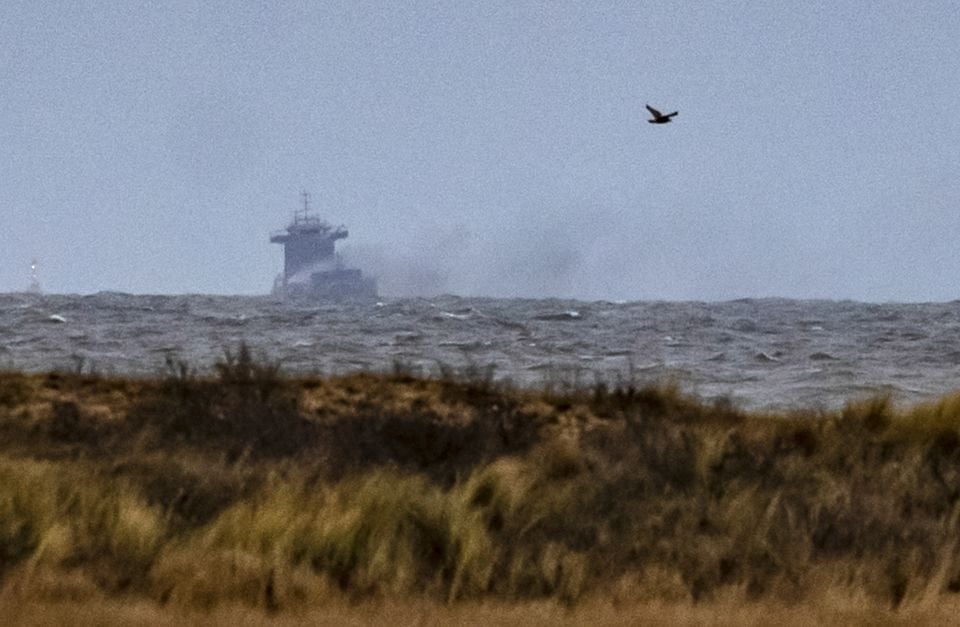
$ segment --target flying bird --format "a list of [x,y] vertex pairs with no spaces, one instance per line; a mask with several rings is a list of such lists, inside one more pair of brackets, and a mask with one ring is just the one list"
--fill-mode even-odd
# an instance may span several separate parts
[[656,109],[648,105],[645,105],[647,109],[653,117],[653,118],[647,121],[652,124],[663,124],[671,122],[671,118],[677,115],[677,111],[665,115]]

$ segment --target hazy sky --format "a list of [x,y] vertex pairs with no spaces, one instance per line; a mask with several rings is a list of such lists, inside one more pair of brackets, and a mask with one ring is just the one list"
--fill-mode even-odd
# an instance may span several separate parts
[[[502,296],[570,296],[592,299],[722,299],[757,296],[819,297],[870,300],[947,300],[960,297],[960,14],[956,1],[702,2],[482,2],[82,1],[2,0],[0,12],[0,292],[26,289],[31,257],[39,259],[42,286],[50,292],[267,293],[282,265],[282,249],[268,242],[269,231],[284,227],[306,189],[325,218],[351,229],[339,248],[352,263],[379,277],[383,294],[451,293]],[[671,125],[649,125],[643,104],[681,112]]]

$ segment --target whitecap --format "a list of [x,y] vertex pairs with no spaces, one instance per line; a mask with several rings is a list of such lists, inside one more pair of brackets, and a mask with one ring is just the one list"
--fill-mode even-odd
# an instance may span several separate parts
[[465,320],[470,318],[471,314],[467,313],[461,314],[449,312],[444,312],[439,313],[441,317],[459,320]]

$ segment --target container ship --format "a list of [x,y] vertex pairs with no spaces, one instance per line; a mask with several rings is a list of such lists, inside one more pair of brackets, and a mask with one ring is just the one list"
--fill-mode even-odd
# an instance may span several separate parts
[[345,267],[340,256],[335,250],[335,241],[348,238],[348,230],[343,226],[333,226],[310,211],[310,194],[302,192],[303,207],[295,212],[292,222],[284,230],[271,233],[269,242],[282,244],[284,248],[284,272],[275,279],[273,294],[285,300],[308,301],[334,301],[375,299],[377,295],[375,279],[363,276],[362,270]]

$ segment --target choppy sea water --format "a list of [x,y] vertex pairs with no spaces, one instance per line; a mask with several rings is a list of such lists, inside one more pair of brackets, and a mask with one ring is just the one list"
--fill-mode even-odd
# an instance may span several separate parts
[[671,381],[705,399],[725,397],[744,407],[789,408],[836,408],[848,400],[880,392],[890,393],[898,402],[914,403],[960,388],[960,303],[876,304],[854,302],[753,299],[722,302],[611,302],[443,297],[393,300],[364,304],[288,305],[263,297],[185,295],[163,296],[100,293],[86,296],[0,294],[0,368],[31,371],[84,369],[109,374],[148,376],[163,372],[166,359],[184,360],[202,371],[243,341],[272,360],[281,360],[285,372],[330,374],[362,370],[390,371],[397,362],[422,373],[439,373],[440,367],[493,366],[495,377],[524,385],[582,383],[628,377],[640,383]]

